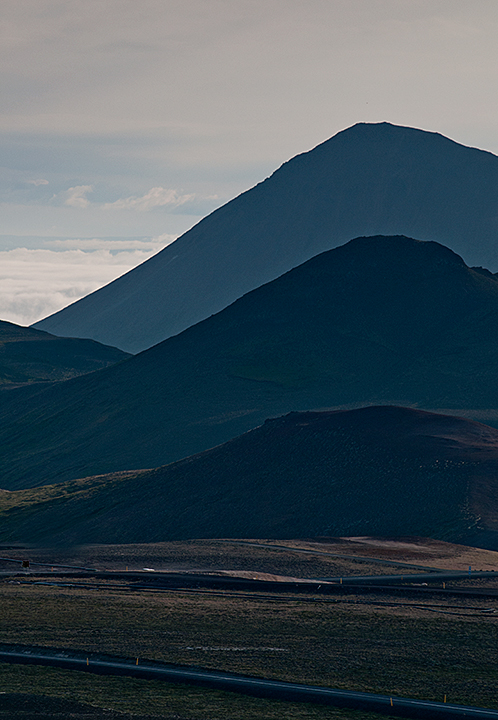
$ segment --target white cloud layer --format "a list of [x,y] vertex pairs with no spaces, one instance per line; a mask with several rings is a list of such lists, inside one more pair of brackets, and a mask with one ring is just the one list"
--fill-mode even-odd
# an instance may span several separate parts
[[89,239],[79,240],[51,240],[50,244],[63,250],[21,248],[0,252],[0,318],[21,325],[29,325],[62,308],[115,279],[146,260],[175,239],[171,234],[142,241],[134,239],[112,240]]

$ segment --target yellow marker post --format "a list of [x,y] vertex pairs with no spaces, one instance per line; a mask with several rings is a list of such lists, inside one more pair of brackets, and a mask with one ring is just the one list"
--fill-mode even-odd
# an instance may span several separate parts
[[137,656],[136,661],[136,665],[140,664],[139,663],[139,659]]
[[445,589],[445,582],[443,582],[443,589]]
[[390,704],[392,708],[393,706],[393,701],[391,697],[390,699]]
[[340,584],[342,585],[343,581],[341,576],[340,580]]
[[126,566],[126,571],[128,571],[128,566]]
[[443,702],[446,703],[446,697],[447,697],[445,693]]
[[86,664],[88,667],[89,663],[89,658],[87,658],[86,660]]

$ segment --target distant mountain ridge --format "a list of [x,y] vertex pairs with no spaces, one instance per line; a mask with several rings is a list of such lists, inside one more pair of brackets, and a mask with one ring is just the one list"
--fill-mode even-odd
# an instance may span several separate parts
[[213,447],[262,423],[266,418],[294,411],[353,407],[368,404],[395,404],[465,412],[471,417],[480,409],[486,409],[498,419],[498,281],[492,274],[468,268],[459,255],[437,243],[383,236],[357,239],[320,255],[244,296],[227,308],[178,335],[111,368],[43,388],[26,388],[8,391],[0,404],[0,475],[4,489],[14,489],[115,471],[156,467]]
[[439,134],[385,123],[372,124],[360,123],[341,132],[310,151],[294,157],[261,183],[218,209],[154,257],[108,285],[34,325],[61,336],[89,337],[134,353],[141,351],[223,309],[243,294],[275,278],[317,254],[361,235],[403,235],[444,244],[463,256],[466,262],[498,271],[498,215],[495,210],[498,193],[498,156],[459,144]]
[[75,338],[59,338],[42,331],[17,325],[4,321],[0,321],[0,385],[10,386],[34,382],[63,380],[100,369],[130,357],[129,354],[115,348],[103,345],[95,341]]
[[16,493],[0,493],[0,541],[64,543],[135,543],[195,538],[258,537],[282,538],[359,535],[423,535],[455,542],[469,540],[498,548],[498,430],[464,419],[396,407],[371,407],[347,412],[293,413],[270,421],[218,447],[167,466],[147,471],[100,476]]

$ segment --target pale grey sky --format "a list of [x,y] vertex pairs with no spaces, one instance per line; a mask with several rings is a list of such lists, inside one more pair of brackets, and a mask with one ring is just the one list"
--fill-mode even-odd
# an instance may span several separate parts
[[[1,230],[0,247],[0,318],[29,323],[73,299],[128,269],[198,221],[203,215],[267,176],[281,163],[359,121],[385,121],[437,131],[463,143],[498,153],[498,0],[256,0],[3,0],[0,15],[0,200]],[[44,251],[48,275],[33,271],[35,251]],[[80,244],[53,246],[53,238],[87,238]],[[126,236],[134,238],[135,247],[119,245]],[[22,286],[22,303],[15,292]],[[17,248],[27,248],[21,259]]]

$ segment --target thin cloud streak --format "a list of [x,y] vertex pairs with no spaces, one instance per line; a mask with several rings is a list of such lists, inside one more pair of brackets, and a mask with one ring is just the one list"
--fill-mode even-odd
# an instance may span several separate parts
[[196,198],[195,194],[189,194],[179,195],[176,190],[159,187],[153,187],[150,191],[141,197],[133,196],[119,199],[115,202],[103,204],[104,209],[122,209],[137,210],[141,212],[148,211],[158,207],[178,207],[192,201]]
[[134,239],[135,238],[117,240],[113,239],[85,238],[52,239],[44,242],[45,247],[64,250],[79,249],[86,252],[93,250],[98,250],[105,249],[110,251],[139,250],[142,252],[147,252],[151,251],[156,252],[170,244],[178,237],[175,235],[165,233],[154,238]]
[[85,208],[89,206],[90,202],[86,196],[89,193],[93,191],[93,187],[90,185],[82,185],[69,188],[65,193],[66,197],[64,204],[71,207],[81,208]]

